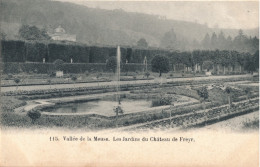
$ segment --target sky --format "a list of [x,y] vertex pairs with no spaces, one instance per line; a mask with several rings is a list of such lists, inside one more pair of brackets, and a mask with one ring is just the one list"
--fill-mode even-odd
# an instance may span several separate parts
[[203,1],[135,1],[97,1],[75,0],[57,0],[60,1],[65,1],[87,6],[93,8],[107,9],[109,10],[118,9],[122,9],[128,12],[134,12],[150,14],[164,16],[168,19],[181,20],[195,22],[202,24],[206,24],[210,27],[244,29],[257,28],[259,25],[259,6],[258,1],[252,1],[248,2],[244,1]]

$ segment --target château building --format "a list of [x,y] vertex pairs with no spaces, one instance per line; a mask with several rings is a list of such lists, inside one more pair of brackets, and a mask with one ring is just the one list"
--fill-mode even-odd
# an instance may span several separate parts
[[64,41],[74,41],[75,43],[76,39],[76,35],[72,34],[66,34],[66,33],[65,29],[60,26],[59,27],[55,29],[53,33],[48,33],[48,34],[51,38],[51,39],[55,40]]

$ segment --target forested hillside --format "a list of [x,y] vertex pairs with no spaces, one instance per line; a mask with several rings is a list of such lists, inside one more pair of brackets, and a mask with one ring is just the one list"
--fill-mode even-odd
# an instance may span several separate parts
[[[1,33],[4,33],[7,39],[13,39],[18,38],[18,33],[19,27],[24,24],[35,25],[40,28],[46,28],[47,30],[56,28],[60,25],[69,33],[77,35],[77,41],[91,45],[118,45],[116,44],[134,46],[140,38],[144,38],[147,42],[149,46],[167,48],[169,44],[164,44],[168,33],[173,30],[175,37],[174,45],[168,48],[180,50],[203,49],[216,49],[215,47],[211,48],[205,47],[202,42],[204,40],[207,33],[211,35],[215,32],[218,35],[222,31],[226,39],[229,35],[233,40],[238,34],[238,30],[226,29],[214,29],[210,28],[205,25],[190,22],[162,19],[157,16],[138,13],[131,13],[120,10],[107,10],[90,8],[70,3],[42,0],[0,0],[1,2],[0,8],[1,14]],[[248,38],[256,36],[258,37],[258,29],[252,29],[250,30],[243,30],[243,32]]]

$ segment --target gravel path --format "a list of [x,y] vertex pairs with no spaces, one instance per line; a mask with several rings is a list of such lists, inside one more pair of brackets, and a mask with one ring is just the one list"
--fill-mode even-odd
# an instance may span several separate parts
[[[244,115],[238,116],[234,118],[229,119],[224,121],[213,124],[206,127],[204,128],[211,130],[231,131],[240,131],[245,130],[244,127],[244,123],[247,122],[251,122],[257,119],[259,120],[259,111],[257,111]],[[258,130],[257,128],[256,130]]]
[[[243,78],[250,77],[250,75],[231,75],[227,76],[215,76],[203,77],[183,78],[179,78],[167,79],[167,82],[189,81],[191,80],[195,81],[202,80],[206,80],[211,79],[218,80],[229,78]],[[77,88],[82,87],[86,87],[105,86],[114,85],[114,86],[118,83],[116,82],[101,82],[99,83],[86,83],[66,84],[61,84],[53,85],[52,84],[51,89],[54,89],[71,88],[75,86]],[[32,85],[28,86],[20,86],[19,85],[18,90],[28,91],[33,90],[46,90],[50,89],[50,86],[48,85]],[[157,79],[153,79],[155,80],[147,80],[127,81],[120,81],[120,85],[133,84],[155,83],[161,82]],[[14,91],[16,90],[16,86],[11,86],[13,87],[1,87],[1,92],[5,92]]]

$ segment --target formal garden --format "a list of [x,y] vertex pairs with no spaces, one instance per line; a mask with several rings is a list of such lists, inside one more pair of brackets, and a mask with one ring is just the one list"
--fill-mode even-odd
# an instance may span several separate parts
[[[5,127],[14,127],[27,128],[31,127],[54,128],[79,128],[87,130],[119,129],[126,130],[171,129],[185,129],[193,127],[202,127],[248,113],[258,111],[259,89],[258,65],[256,61],[259,53],[253,55],[229,51],[209,51],[177,52],[132,49],[132,48],[104,48],[56,44],[25,43],[14,41],[4,43],[4,60],[1,79],[1,124]],[[11,57],[12,53],[5,49],[14,45],[17,50],[23,50],[19,55]],[[67,49],[65,53],[70,55],[57,55],[59,48]],[[32,52],[36,46],[42,49],[42,52]],[[33,60],[32,55],[38,58]],[[249,127],[250,121],[245,126]],[[71,57],[76,53],[77,57]]]
[[[149,76],[145,75],[141,72],[136,75],[134,71],[136,78],[124,76],[124,73],[121,74],[122,79],[119,93],[116,84],[113,78],[115,73],[102,73],[102,77],[98,78],[94,76],[98,73],[82,74],[72,74],[61,78],[51,77],[45,74],[33,75],[26,75],[27,78],[17,84],[14,80],[8,83],[11,85],[1,88],[7,88],[7,91],[2,91],[2,125],[10,127],[21,127],[25,128],[34,127],[50,128],[57,127],[73,129],[74,128],[80,128],[90,130],[98,130],[115,128],[134,131],[152,129],[162,129],[166,128],[179,129],[203,126],[251,112],[258,111],[258,101],[259,97],[258,84],[258,78],[251,75],[239,75],[235,77],[215,78],[203,76],[197,77],[186,77],[180,76],[173,77],[168,74],[161,74],[166,77],[163,80],[158,77],[159,73],[151,72]],[[119,96],[120,100],[120,109],[116,108]],[[79,80],[78,78],[83,76],[85,74],[85,79]],[[69,87],[62,88],[65,82]],[[8,88],[14,88],[13,91],[8,91]],[[22,74],[14,74],[14,78]],[[28,89],[22,89],[28,84]],[[68,82],[66,78],[72,78]],[[45,75],[46,79],[40,77]],[[46,78],[51,78],[51,82]],[[33,88],[37,85],[38,89]]]

